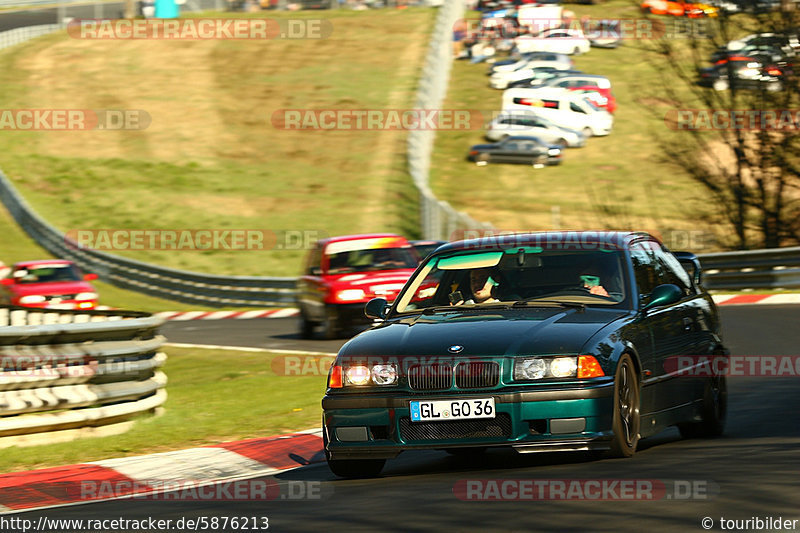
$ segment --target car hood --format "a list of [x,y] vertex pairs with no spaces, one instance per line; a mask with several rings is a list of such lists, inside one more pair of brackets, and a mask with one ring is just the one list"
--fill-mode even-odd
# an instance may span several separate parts
[[19,296],[34,295],[41,295],[45,296],[52,295],[75,294],[82,292],[96,292],[93,286],[87,282],[83,281],[64,281],[60,282],[49,282],[26,284],[17,284],[9,286],[8,289],[14,294]]
[[345,344],[339,354],[345,356],[453,356],[448,350],[453,345],[464,346],[457,356],[495,356],[525,354],[579,353],[584,344],[603,327],[612,322],[628,316],[629,312],[625,310],[594,308],[584,310],[555,308],[538,308],[495,310],[469,310],[437,313],[430,315],[418,315],[390,320],[360,334]]
[[393,300],[405,284],[408,279],[413,273],[415,269],[399,269],[397,270],[392,270],[345,274],[326,277],[332,290],[336,291],[350,288],[363,289],[367,295],[371,295],[384,297],[390,300]]

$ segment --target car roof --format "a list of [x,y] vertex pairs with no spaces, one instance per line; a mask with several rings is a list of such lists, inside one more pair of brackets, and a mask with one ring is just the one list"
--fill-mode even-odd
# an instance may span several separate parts
[[44,265],[51,265],[55,264],[62,265],[70,265],[74,264],[72,261],[59,259],[54,259],[50,260],[34,260],[18,262],[13,265],[13,268],[17,269]]
[[436,251],[436,255],[452,251],[470,250],[474,251],[483,250],[495,251],[508,249],[520,246],[534,246],[549,245],[566,251],[573,250],[580,250],[582,246],[589,247],[593,245],[603,245],[618,249],[624,249],[637,240],[652,240],[660,243],[659,239],[645,232],[631,231],[592,231],[556,231],[491,235],[480,238],[452,242],[444,245]]
[[508,136],[501,142],[516,141],[533,141],[539,144],[546,145],[549,145],[540,138],[535,136],[523,135]]
[[522,94],[529,94],[531,97],[558,98],[575,94],[565,88],[544,86],[545,87],[519,88],[508,89],[504,92],[513,91],[535,91]]
[[399,235],[390,233],[371,233],[367,234],[358,234],[338,236],[325,238],[318,241],[321,244],[327,244],[335,242],[340,242],[360,240],[364,239],[387,238],[392,238],[401,239],[408,242],[405,238]]

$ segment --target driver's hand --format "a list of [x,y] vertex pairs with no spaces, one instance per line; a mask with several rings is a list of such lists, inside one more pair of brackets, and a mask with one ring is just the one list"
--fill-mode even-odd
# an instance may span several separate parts
[[608,293],[602,286],[598,285],[598,286],[591,287],[589,292],[592,294],[604,296],[609,297]]

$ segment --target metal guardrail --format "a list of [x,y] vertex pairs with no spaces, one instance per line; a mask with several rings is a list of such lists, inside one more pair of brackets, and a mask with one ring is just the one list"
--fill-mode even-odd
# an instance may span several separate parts
[[767,289],[800,289],[800,247],[785,248],[715,253],[698,255],[704,272],[705,284],[707,288],[716,290]]
[[0,447],[7,445],[7,438],[70,429],[102,426],[125,421],[136,415],[152,411],[163,404],[166,399],[166,376],[160,370],[167,356],[159,350],[165,339],[157,333],[163,319],[144,313],[121,311],[66,311],[0,307]]
[[[429,175],[435,136],[434,130],[411,130],[407,139],[407,159],[409,172],[420,196],[420,212],[422,233],[425,239],[448,239],[458,229],[492,229],[491,224],[478,222],[468,215],[453,208],[448,202],[437,199],[429,186]],[[440,109],[446,95],[453,59],[452,34],[456,21],[464,17],[466,7],[464,0],[447,0],[439,9],[418,89],[415,108],[420,109]]]
[[217,307],[256,307],[283,306],[294,303],[296,277],[221,276],[191,272],[153,265],[103,252],[82,248],[39,216],[18,193],[5,175],[0,171],[0,199],[16,222],[41,246],[56,257],[72,260],[84,270],[98,274],[100,279],[120,287],[168,299]]
[[58,24],[47,24],[43,25],[28,26],[0,32],[0,49],[2,49],[22,43],[27,41],[59,30],[61,26]]
[[46,6],[52,6],[68,4],[85,4],[90,3],[86,0],[18,0],[16,1],[4,1],[0,4],[0,8],[24,8]]

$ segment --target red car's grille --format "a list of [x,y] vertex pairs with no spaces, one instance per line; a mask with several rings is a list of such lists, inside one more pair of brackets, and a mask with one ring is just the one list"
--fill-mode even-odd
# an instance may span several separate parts
[[49,295],[45,296],[47,302],[52,301],[56,299],[61,300],[73,300],[77,294],[66,294],[62,295]]

